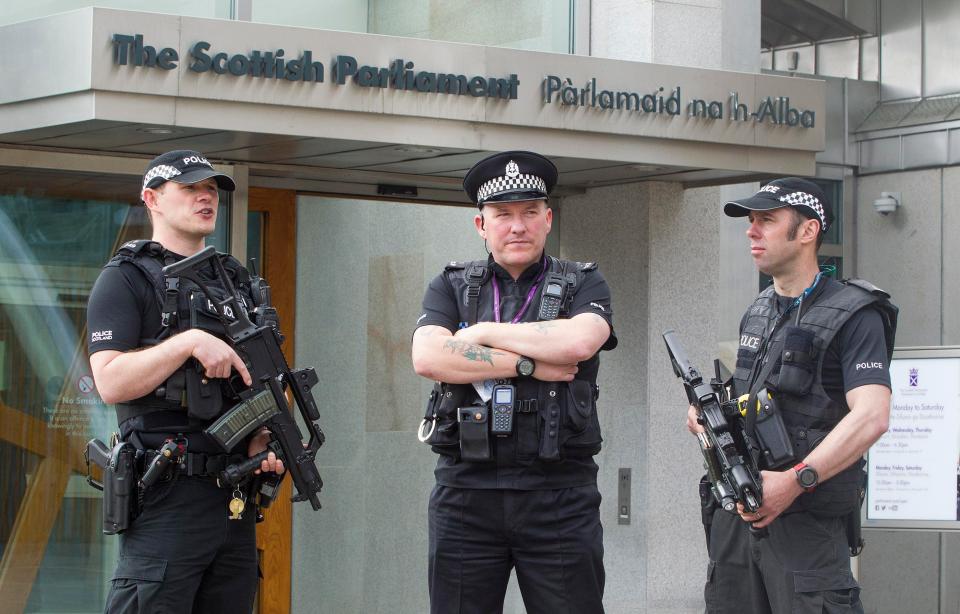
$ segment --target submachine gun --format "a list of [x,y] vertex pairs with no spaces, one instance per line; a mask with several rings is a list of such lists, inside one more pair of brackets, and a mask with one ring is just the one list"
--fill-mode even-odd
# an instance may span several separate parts
[[697,434],[714,500],[728,512],[734,511],[738,502],[749,512],[754,512],[762,506],[762,483],[757,461],[761,453],[754,439],[745,432],[740,419],[742,413],[737,400],[729,400],[720,372],[719,361],[715,361],[715,378],[705,384],[699,371],[691,365],[689,358],[674,331],[668,330],[663,335],[675,374],[682,380],[690,404],[697,408],[698,420],[704,427],[704,432]]
[[[291,370],[281,350],[282,337],[277,327],[276,310],[270,305],[269,288],[260,277],[253,276],[251,287],[255,301],[254,322],[250,320],[242,300],[212,245],[194,255],[163,268],[168,293],[178,291],[179,279],[184,278],[196,284],[204,293],[226,329],[230,343],[246,364],[253,382],[251,386],[236,391],[242,402],[226,412],[204,431],[229,452],[255,429],[266,426],[271,434],[267,450],[244,461],[227,467],[220,475],[221,484],[237,485],[248,474],[256,470],[271,450],[284,461],[285,468],[291,474],[297,493],[291,500],[295,502],[309,500],[314,510],[321,508],[318,496],[323,484],[315,463],[315,454],[325,441],[324,434],[318,425],[319,411],[311,390],[319,380],[313,368]],[[218,302],[199,274],[200,269],[208,263],[226,291],[226,298]],[[301,433],[293,417],[284,391],[289,388],[310,435],[309,441],[304,445]],[[277,490],[275,484],[261,486],[261,502],[271,499]]]

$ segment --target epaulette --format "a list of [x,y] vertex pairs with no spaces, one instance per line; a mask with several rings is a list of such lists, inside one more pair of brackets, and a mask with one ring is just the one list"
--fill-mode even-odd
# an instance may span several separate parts
[[143,252],[152,255],[160,255],[164,249],[160,243],[146,239],[127,241],[118,248],[116,255],[127,254],[133,256]]
[[579,267],[581,271],[587,272],[592,271],[597,269],[597,262],[576,262],[575,264]]
[[449,271],[454,270],[461,270],[465,268],[469,262],[467,261],[451,261],[445,266],[445,270]]
[[886,299],[890,299],[890,294],[871,283],[865,280],[857,278],[846,279],[840,280],[843,284],[857,287],[869,293]]

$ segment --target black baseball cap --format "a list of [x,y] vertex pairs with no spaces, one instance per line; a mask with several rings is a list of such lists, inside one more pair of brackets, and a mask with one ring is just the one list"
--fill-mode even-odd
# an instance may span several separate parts
[[481,208],[485,203],[519,201],[547,198],[557,182],[558,172],[554,164],[547,158],[537,153],[526,151],[508,151],[491,155],[476,163],[467,173],[463,182],[463,188],[472,201]]
[[805,216],[820,221],[821,232],[825,232],[832,225],[834,218],[831,204],[819,186],[812,181],[795,177],[788,177],[772,181],[765,185],[753,196],[724,203],[724,213],[729,217],[745,217],[752,211],[772,210],[790,205]]
[[230,192],[234,191],[236,186],[232,178],[225,174],[215,170],[212,165],[203,154],[190,150],[174,150],[156,157],[149,164],[143,176],[142,189],[155,188],[168,181],[172,181],[182,184],[193,184],[208,178],[215,178],[217,184],[220,189]]

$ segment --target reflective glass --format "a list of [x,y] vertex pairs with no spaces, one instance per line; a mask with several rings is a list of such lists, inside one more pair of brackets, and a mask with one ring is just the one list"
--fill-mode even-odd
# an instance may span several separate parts
[[33,19],[45,16],[92,6],[138,11],[199,17],[230,18],[231,12],[232,0],[168,0],[161,2],[142,0],[41,0],[34,2],[0,2],[0,25]]
[[282,3],[274,3],[267,0],[253,0],[252,21],[259,22],[389,35],[563,53],[570,52],[571,10],[572,0],[444,0],[289,0]]

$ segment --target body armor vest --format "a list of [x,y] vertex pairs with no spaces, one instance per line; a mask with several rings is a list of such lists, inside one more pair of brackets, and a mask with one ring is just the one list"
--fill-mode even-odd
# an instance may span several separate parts
[[[892,357],[898,310],[889,300],[888,294],[865,281],[858,279],[838,281],[825,277],[802,303],[798,324],[796,306],[779,315],[773,285],[761,293],[749,309],[740,331],[740,342],[733,382],[733,395],[755,394],[765,387],[773,394],[794,444],[797,463],[807,456],[850,410],[846,404],[833,399],[824,391],[821,371],[827,350],[837,333],[853,314],[864,308],[876,308],[883,320],[888,360]],[[865,484],[862,459],[819,486],[814,492],[801,495],[787,511],[805,510],[826,515],[843,515],[860,507],[859,491]]]
[[[176,261],[175,257],[157,242],[145,240],[126,242],[104,268],[127,262],[139,269],[151,285],[162,314],[162,329],[156,338],[140,339],[141,348],[156,345],[175,334],[193,328],[198,328],[226,341],[228,340],[225,329],[209,299],[197,286],[185,279],[180,279],[176,285],[168,284],[162,271],[163,267]],[[190,358],[151,394],[123,403],[116,404],[119,424],[130,418],[161,412],[175,411],[158,420],[157,427],[163,429],[175,427],[187,431],[200,429],[228,408],[225,404],[235,397],[223,379],[207,379],[202,365],[195,358]],[[218,254],[224,267],[241,296],[242,301],[250,312],[254,306],[249,294],[250,282],[249,274],[235,258],[226,254]],[[227,291],[217,282],[212,271],[209,276],[201,275],[216,300],[224,299]],[[169,424],[171,417],[178,424]],[[184,408],[189,424],[184,418]]]
[[[551,462],[569,458],[588,458],[599,452],[602,440],[596,410],[597,387],[594,382],[577,378],[570,382],[544,382],[531,378],[515,378],[517,404],[512,435],[504,438],[493,438],[492,458],[499,465],[528,465],[537,460]],[[493,274],[485,261],[453,262],[445,268],[445,275],[457,298],[461,327],[484,321],[495,321],[493,297],[490,280]],[[433,434],[424,441],[431,445],[434,452],[455,458],[459,458],[459,433],[456,408],[482,403],[473,385],[437,383],[427,403],[427,418],[435,421]],[[585,273],[596,268],[595,263],[580,263],[547,257],[547,273],[562,276],[566,281],[565,299],[559,310],[559,317],[566,317],[575,291]],[[540,295],[530,303],[520,322],[538,321]],[[600,360],[595,356],[589,360]]]

